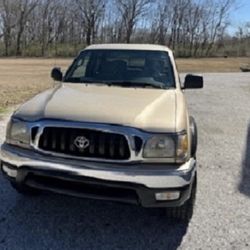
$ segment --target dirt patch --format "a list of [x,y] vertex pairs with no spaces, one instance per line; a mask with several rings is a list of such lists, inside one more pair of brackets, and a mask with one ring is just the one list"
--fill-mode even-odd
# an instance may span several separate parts
[[209,72],[241,72],[240,68],[242,65],[250,63],[250,58],[203,58],[201,59],[177,59],[177,65],[181,73],[182,72],[204,72],[202,73]]
[[45,89],[51,87],[53,82],[50,77],[50,73],[51,69],[56,65],[60,65],[64,70],[70,64],[71,60],[67,59],[62,59],[58,60],[52,59],[0,59],[0,112],[4,110],[7,107],[15,105],[20,103],[26,100]]

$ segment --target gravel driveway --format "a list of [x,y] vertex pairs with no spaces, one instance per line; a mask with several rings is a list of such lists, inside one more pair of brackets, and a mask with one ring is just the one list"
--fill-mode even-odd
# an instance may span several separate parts
[[[153,210],[132,206],[89,200],[85,200],[55,195],[45,195],[29,198],[16,194],[1,175],[0,180],[0,249],[132,249],[250,249],[250,73],[228,73],[226,74],[205,74],[205,86],[204,90],[187,91],[188,102],[190,106],[190,112],[196,119],[199,130],[199,140],[198,159],[199,163],[198,176],[198,194],[195,212],[192,220],[189,225],[175,224],[161,216],[158,210]],[[4,137],[3,129],[5,122],[0,120],[0,144]]]

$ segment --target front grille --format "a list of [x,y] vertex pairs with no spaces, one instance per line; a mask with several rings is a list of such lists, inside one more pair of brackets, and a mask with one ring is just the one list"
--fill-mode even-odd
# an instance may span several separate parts
[[87,129],[70,128],[45,127],[39,141],[39,148],[45,151],[63,154],[80,157],[114,160],[126,160],[130,158],[130,152],[127,140],[122,134],[109,133]]

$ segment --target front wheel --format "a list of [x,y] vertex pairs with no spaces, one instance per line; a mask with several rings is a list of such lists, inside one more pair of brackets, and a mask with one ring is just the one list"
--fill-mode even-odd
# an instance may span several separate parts
[[198,142],[198,132],[196,123],[193,117],[191,115],[190,118],[190,127],[192,139],[191,140],[191,156],[195,158],[196,158],[196,154]]
[[176,219],[180,221],[187,222],[189,222],[192,217],[195,203],[196,197],[197,184],[196,177],[192,186],[191,194],[189,199],[181,206],[180,207],[166,208],[166,212],[167,218]]

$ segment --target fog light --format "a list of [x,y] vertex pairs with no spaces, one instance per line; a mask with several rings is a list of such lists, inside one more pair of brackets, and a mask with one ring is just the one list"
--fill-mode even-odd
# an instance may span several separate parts
[[2,169],[9,177],[16,178],[17,174],[17,170],[12,169],[8,168],[9,167],[3,164],[2,167]]
[[155,196],[156,200],[161,201],[171,200],[175,200],[179,199],[180,195],[180,192],[178,191],[170,191],[166,192],[156,193]]

